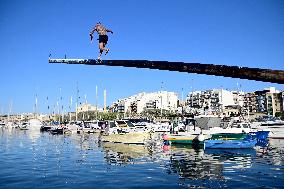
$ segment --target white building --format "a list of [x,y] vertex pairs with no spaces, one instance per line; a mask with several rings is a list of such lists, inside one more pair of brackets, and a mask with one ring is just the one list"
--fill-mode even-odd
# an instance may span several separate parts
[[78,112],[83,112],[96,111],[96,110],[100,112],[103,112],[103,109],[95,106],[96,105],[94,105],[87,103],[82,103],[81,105],[77,107],[77,112],[80,113]]
[[216,114],[220,113],[224,110],[226,106],[229,106],[236,105],[236,100],[234,100],[234,96],[232,92],[222,89],[214,89],[212,90],[200,91],[196,91],[189,94],[187,98],[187,103],[190,108],[192,108],[196,109],[202,114]]
[[234,104],[242,107],[244,106],[245,93],[242,91],[230,91],[232,92]]
[[157,92],[149,93],[145,93],[145,92],[134,95],[127,98],[122,99],[118,100],[119,101],[113,104],[118,104],[119,110],[125,110],[122,112],[134,112],[138,114],[142,112],[147,109],[161,109],[173,111],[176,110],[178,101],[178,94],[173,92],[163,91],[159,91]]

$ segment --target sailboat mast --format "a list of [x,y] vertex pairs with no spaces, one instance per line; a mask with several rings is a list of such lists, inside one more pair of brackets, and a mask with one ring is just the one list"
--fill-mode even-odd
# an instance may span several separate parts
[[96,85],[96,120],[98,120],[98,88]]
[[71,113],[72,103],[72,97],[71,95],[70,100],[69,113],[69,120],[71,123],[72,117]]
[[12,112],[13,101],[11,99],[9,106],[8,120],[9,123],[10,120],[10,116]]
[[78,99],[79,91],[78,87],[78,83],[77,81],[76,92],[76,114],[75,112],[76,118],[76,123],[78,120],[78,114],[77,110],[78,106]]

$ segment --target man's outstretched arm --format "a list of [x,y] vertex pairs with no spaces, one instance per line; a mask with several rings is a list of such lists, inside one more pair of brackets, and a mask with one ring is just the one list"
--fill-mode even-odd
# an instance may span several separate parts
[[90,39],[92,43],[93,41],[93,35],[94,33],[97,29],[95,26],[91,31],[89,35],[90,35]]
[[106,29],[107,32],[109,32],[113,34],[113,31],[109,29]]

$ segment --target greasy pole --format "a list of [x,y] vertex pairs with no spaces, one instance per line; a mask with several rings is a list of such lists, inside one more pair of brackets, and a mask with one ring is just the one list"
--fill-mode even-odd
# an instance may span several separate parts
[[139,60],[104,60],[99,62],[95,59],[53,59],[49,58],[49,63],[54,63],[77,64],[94,65],[117,66],[142,68],[144,68],[163,70],[193,73],[211,75],[227,77],[245,79],[258,81],[269,82],[273,83],[284,84],[284,70],[276,70],[255,68],[241,67],[237,66],[217,65],[211,64],[191,63],[177,62],[161,61]]

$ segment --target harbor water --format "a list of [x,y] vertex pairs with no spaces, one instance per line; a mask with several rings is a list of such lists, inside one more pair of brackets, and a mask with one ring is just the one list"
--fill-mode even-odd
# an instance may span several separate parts
[[75,134],[68,136],[37,132],[16,130],[0,130],[0,188],[98,188],[214,188],[283,188],[284,178],[284,140],[270,140],[268,147],[257,147],[253,149],[239,150],[212,150],[194,149],[184,146],[176,146],[166,147],[161,143],[144,146],[145,145],[128,145],[116,143],[101,143],[99,134]]

